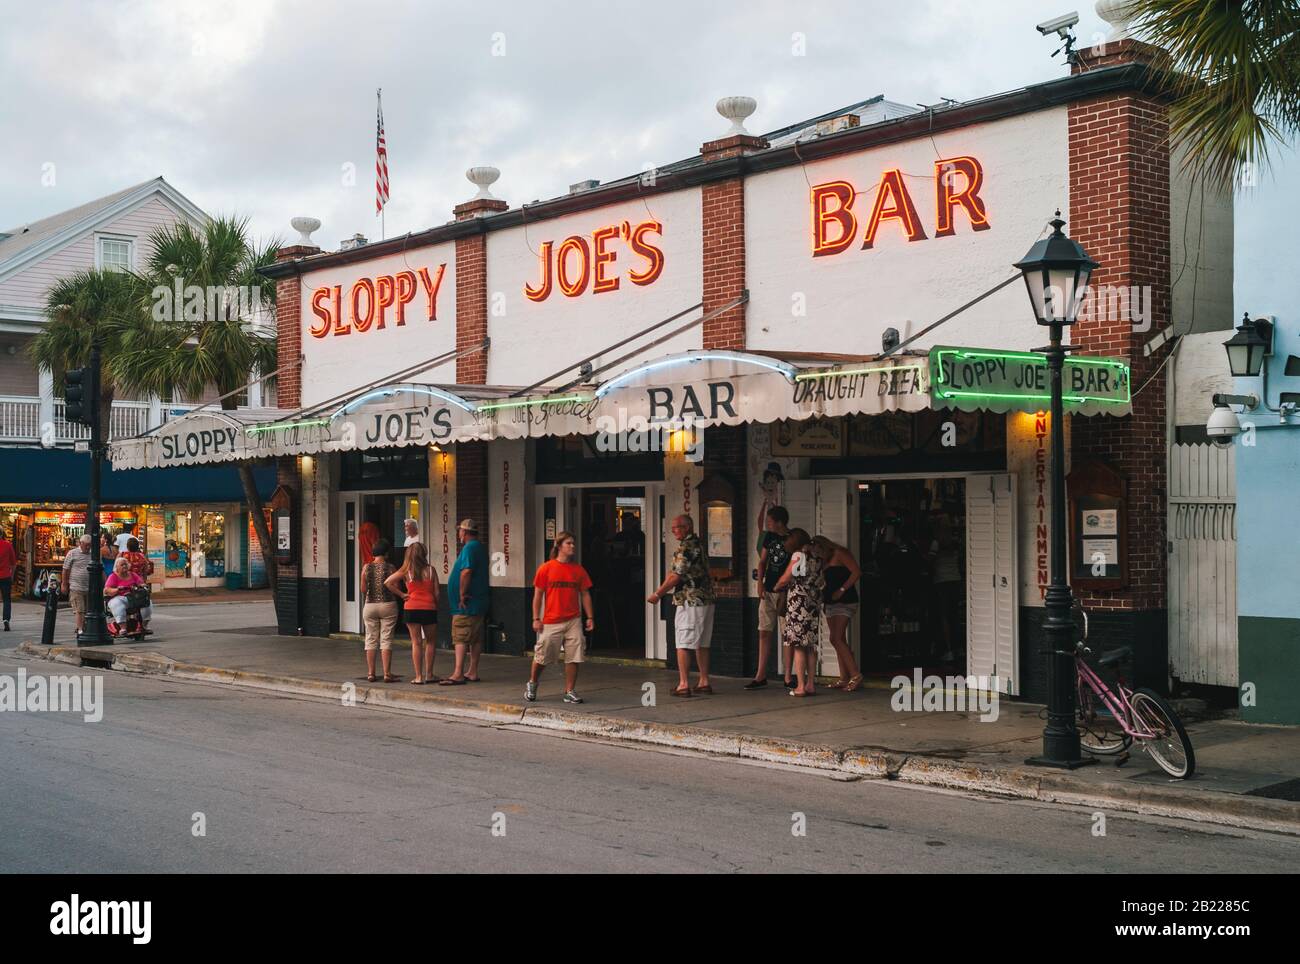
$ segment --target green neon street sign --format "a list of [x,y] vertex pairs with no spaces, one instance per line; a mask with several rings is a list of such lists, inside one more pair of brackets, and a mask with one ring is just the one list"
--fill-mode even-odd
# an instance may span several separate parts
[[[954,407],[967,410],[986,408],[1002,411],[1012,410],[1035,411],[1044,409],[1050,404],[1050,380],[1045,357],[1039,353],[939,346],[930,351],[931,393],[935,407]],[[1063,372],[1063,400],[1066,410],[1085,408],[1094,411],[1127,411],[1131,401],[1131,380],[1129,364],[1120,359],[1085,356],[1070,356],[1066,360]]]

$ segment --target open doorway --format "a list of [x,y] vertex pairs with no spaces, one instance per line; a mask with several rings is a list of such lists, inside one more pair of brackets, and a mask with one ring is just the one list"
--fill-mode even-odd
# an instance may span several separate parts
[[908,674],[919,666],[926,674],[959,675],[967,672],[966,587],[966,479],[959,478],[867,480],[858,482],[858,528],[862,582],[860,632],[861,661],[864,672],[883,675]]
[[579,558],[591,577],[596,629],[588,642],[589,650],[596,655],[643,659],[646,653],[646,491],[640,486],[585,488],[581,489],[581,520]]

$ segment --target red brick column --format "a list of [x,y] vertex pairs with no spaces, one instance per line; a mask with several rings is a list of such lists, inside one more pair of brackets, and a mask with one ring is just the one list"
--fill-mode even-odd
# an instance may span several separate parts
[[[278,376],[276,380],[277,406],[286,409],[298,409],[301,405],[301,319],[302,277],[297,272],[277,280],[276,307]],[[277,616],[278,632],[283,635],[297,635],[302,629],[299,564],[287,565],[276,563],[274,601]],[[299,498],[301,493],[301,481],[297,457],[276,459],[277,483],[286,486]],[[279,248],[277,262],[289,261],[321,253],[316,246],[298,244]]]
[[[488,334],[488,295],[486,281],[487,233],[480,233],[456,240],[456,348],[461,351],[480,345]],[[456,445],[456,472],[457,510],[460,518],[473,517],[479,525],[481,537],[486,538],[488,521],[488,455],[486,442],[463,442]],[[480,351],[457,359],[456,379],[458,384],[486,384],[488,352]],[[508,209],[507,202],[496,199],[475,199],[454,208],[455,220],[466,220]]]
[[[739,297],[745,289],[744,181],[742,175],[722,180],[706,182],[702,187],[702,213],[703,311],[707,314]],[[746,316],[743,304],[704,323],[701,346],[706,349],[744,350],[746,343]],[[763,139],[746,135],[735,135],[702,145],[701,154],[707,160],[719,160],[766,148],[768,143]]]
[[[1091,278],[1094,294],[1124,288],[1123,317],[1109,317],[1101,310],[1075,324],[1069,340],[1085,354],[1117,356],[1131,363],[1133,399],[1132,415],[1121,418],[1105,416],[1072,418],[1071,464],[1093,459],[1105,462],[1127,477],[1127,544],[1129,583],[1124,589],[1079,592],[1085,607],[1113,611],[1112,626],[1129,626],[1136,646],[1148,650],[1149,669],[1164,673],[1150,647],[1164,651],[1166,595],[1166,372],[1151,377],[1169,352],[1168,345],[1146,358],[1142,346],[1170,323],[1170,165],[1167,111],[1159,97],[1132,89],[1072,103],[1068,112],[1070,193],[1070,223],[1066,230],[1100,265]],[[1135,62],[1151,62],[1160,51],[1132,41],[1125,41],[1082,52],[1075,72]],[[1143,305],[1150,298],[1151,328],[1136,332],[1128,310],[1130,288],[1142,289]]]
[[[301,406],[301,316],[302,284],[300,274],[294,274],[277,280],[276,306],[278,367],[282,370],[277,378],[277,405],[282,408],[294,409]],[[306,245],[291,245],[278,249],[277,262],[289,261],[321,253],[318,247]]]

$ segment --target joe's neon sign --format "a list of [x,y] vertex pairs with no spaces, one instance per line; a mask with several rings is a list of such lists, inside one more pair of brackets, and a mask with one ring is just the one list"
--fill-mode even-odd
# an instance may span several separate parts
[[663,250],[649,239],[649,235],[662,235],[663,225],[655,219],[634,224],[627,221],[598,228],[590,236],[578,235],[567,237],[556,247],[552,240],[542,242],[539,253],[540,275],[537,285],[524,284],[524,293],[530,301],[544,302],[557,287],[565,297],[577,297],[589,290],[595,294],[619,290],[621,281],[616,264],[618,252],[613,244],[620,237],[634,256],[639,257],[644,263],[628,270],[625,277],[634,285],[646,286],[658,279],[664,268]]
[[[989,229],[986,207],[979,194],[983,179],[983,169],[976,157],[962,156],[935,161],[936,238],[956,234],[954,214],[958,208],[965,213],[974,231]],[[842,179],[814,185],[811,192],[812,252],[814,257],[833,256],[849,248],[858,239],[858,220],[852,209],[858,193],[852,184]],[[928,238],[902,171],[894,167],[882,173],[874,204],[861,233],[861,249],[872,249],[883,221],[896,221],[909,242]]]

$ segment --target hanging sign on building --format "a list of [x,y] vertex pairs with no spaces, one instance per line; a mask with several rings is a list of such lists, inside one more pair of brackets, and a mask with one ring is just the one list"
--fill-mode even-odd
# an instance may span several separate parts
[[[930,350],[930,384],[935,408],[953,408],[966,411],[984,410],[998,412],[1044,410],[1050,402],[1050,376],[1045,357],[1040,353],[943,346]],[[1124,415],[1130,411],[1130,368],[1122,359],[1071,355],[1066,360],[1062,376],[1062,397],[1065,411],[1087,415],[1099,414]]]

